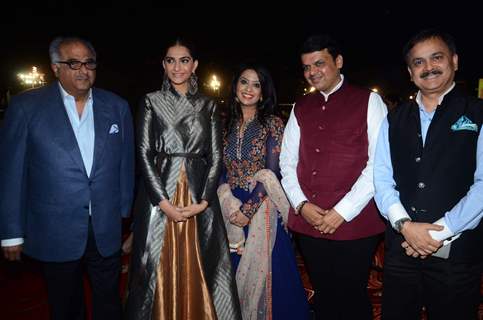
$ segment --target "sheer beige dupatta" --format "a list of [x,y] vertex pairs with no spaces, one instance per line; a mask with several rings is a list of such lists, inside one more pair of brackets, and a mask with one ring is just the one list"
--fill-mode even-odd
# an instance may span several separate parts
[[241,204],[240,200],[233,196],[228,184],[221,185],[218,189],[218,194],[227,231],[230,248],[234,249],[243,246],[243,253],[236,274],[236,279],[242,311],[243,320],[254,319],[271,319],[272,313],[271,256],[276,237],[278,213],[286,226],[290,206],[278,179],[271,170],[264,169],[257,172],[254,176],[251,188],[253,189],[257,181],[262,183],[267,192],[267,196],[250,222],[248,236],[245,240],[243,229],[234,225],[229,222],[229,215],[239,209]]

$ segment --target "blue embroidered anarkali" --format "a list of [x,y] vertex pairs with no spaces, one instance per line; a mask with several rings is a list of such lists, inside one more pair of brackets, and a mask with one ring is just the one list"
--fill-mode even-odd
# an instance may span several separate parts
[[[256,118],[246,123],[242,129],[239,123],[224,139],[224,165],[222,177],[222,183],[228,183],[234,196],[240,200],[242,204],[240,211],[249,218],[256,214],[258,209],[267,196],[263,183],[257,182],[254,188],[250,192],[250,185],[255,174],[262,169],[270,169],[280,179],[279,157],[284,127],[282,120],[274,116],[267,118],[267,122],[264,127]],[[276,238],[272,253],[271,296],[268,304],[271,300],[272,319],[309,319],[308,304],[296,263],[291,241],[282,224],[282,220],[279,216],[277,225]],[[241,257],[236,253],[231,253],[233,266],[237,270]],[[250,224],[244,227],[245,237],[247,237]]]

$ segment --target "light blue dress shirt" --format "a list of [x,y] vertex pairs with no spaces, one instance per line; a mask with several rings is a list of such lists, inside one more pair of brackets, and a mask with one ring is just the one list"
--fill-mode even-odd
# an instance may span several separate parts
[[95,135],[94,124],[93,105],[92,90],[90,90],[84,109],[80,117],[76,108],[75,98],[66,92],[59,83],[59,86],[66,111],[71,125],[76,138],[79,149],[83,160],[84,166],[88,176],[90,176],[93,162]]
[[[449,211],[445,213],[444,217],[433,223],[444,226],[443,231],[430,231],[431,236],[436,240],[444,240],[459,234],[466,230],[475,228],[483,217],[483,130],[480,130],[477,143],[476,162],[476,168],[474,176],[474,182],[465,196]],[[391,159],[388,131],[389,127],[387,116],[381,126],[377,143],[374,164],[374,168],[375,200],[379,209],[384,217],[389,220],[394,228],[394,222],[402,218],[409,217],[405,209],[400,202],[399,193],[395,188],[396,184],[393,177],[393,169]],[[424,144],[428,129],[433,117],[434,112],[428,113],[425,110],[418,92],[417,102],[419,106],[422,139]],[[446,93],[452,90],[454,84]],[[444,96],[440,97],[440,104]]]

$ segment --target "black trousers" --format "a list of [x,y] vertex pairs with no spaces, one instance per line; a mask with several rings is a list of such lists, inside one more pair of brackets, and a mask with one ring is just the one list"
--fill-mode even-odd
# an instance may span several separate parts
[[56,320],[84,320],[86,315],[84,299],[83,284],[83,271],[86,270],[88,274],[92,291],[93,320],[108,319],[121,319],[121,307],[119,287],[120,271],[120,252],[108,257],[102,257],[97,248],[91,223],[89,221],[89,232],[86,250],[82,258],[79,260],[58,263],[54,262],[43,262],[43,273],[47,284],[48,298],[50,307],[51,319]]
[[372,262],[372,258],[380,236],[374,236],[357,240],[337,241],[310,237],[298,234],[297,238],[299,247],[303,256],[310,279],[315,291],[314,304],[316,319],[322,319],[341,320],[345,319],[372,320],[372,306],[368,294],[367,287],[369,272]]
[[481,263],[471,263],[455,262],[435,257],[430,257],[423,260],[406,256],[399,248],[386,249],[384,261],[382,313],[382,320],[420,320],[423,305],[428,313],[428,318],[432,320],[478,320],[478,307],[480,300],[480,286],[482,267]]

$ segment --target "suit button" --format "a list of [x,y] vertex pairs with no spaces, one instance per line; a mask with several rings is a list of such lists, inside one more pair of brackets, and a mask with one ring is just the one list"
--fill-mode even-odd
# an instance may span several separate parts
[[320,149],[318,148],[316,148],[315,151],[316,153],[320,153]]
[[416,210],[416,208],[412,206],[411,208],[410,208],[412,212],[415,212]]
[[319,125],[318,128],[320,130],[324,130],[324,127],[321,125]]
[[326,110],[326,106],[324,106],[326,105],[322,106],[322,110],[325,111]]
[[312,193],[312,198],[316,198],[316,193],[314,193],[313,195]]
[[419,182],[418,185],[419,190],[420,189],[424,189],[426,185],[425,184],[424,182]]
[[317,175],[317,171],[315,170],[313,171],[312,172],[313,177],[314,176]]
[[419,163],[421,161],[421,157],[416,157],[415,160],[415,162]]

